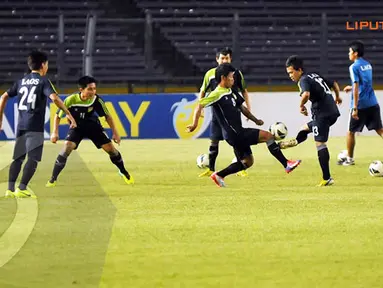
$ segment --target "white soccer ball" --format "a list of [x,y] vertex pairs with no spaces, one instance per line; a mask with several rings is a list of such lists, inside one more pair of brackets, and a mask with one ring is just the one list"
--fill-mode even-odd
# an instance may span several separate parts
[[383,163],[380,161],[378,160],[374,160],[369,166],[369,174],[374,177],[382,177],[383,175]]
[[344,150],[339,153],[337,158],[338,162],[338,163],[342,163],[346,161],[347,160],[348,152],[347,150]]
[[207,154],[202,154],[198,156],[196,160],[197,166],[202,169],[208,167],[209,165],[209,158]]
[[273,124],[269,127],[269,130],[272,135],[273,135],[276,140],[280,140],[284,139],[287,135],[288,134],[288,130],[285,124],[281,122],[277,122]]

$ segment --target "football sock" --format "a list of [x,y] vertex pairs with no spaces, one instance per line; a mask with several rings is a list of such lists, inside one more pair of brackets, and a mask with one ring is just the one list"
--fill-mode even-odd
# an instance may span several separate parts
[[118,167],[119,171],[123,174],[129,179],[130,179],[130,175],[126,169],[125,169],[123,160],[121,155],[119,151],[118,154],[110,157],[111,162]]
[[239,161],[231,164],[226,168],[218,172],[217,175],[223,178],[227,176],[227,175],[234,174],[245,169],[247,169],[246,165],[243,164],[243,163]]
[[61,172],[64,168],[66,164],[68,156],[66,153],[62,152],[58,155],[58,156],[55,163],[50,181],[52,183],[57,180],[58,177]]
[[217,143],[212,143],[209,148],[209,168],[211,171],[215,171],[215,165],[219,150],[219,144]]
[[319,161],[322,171],[324,180],[328,180],[331,176],[330,177],[330,172],[329,163],[330,157],[326,144],[321,144],[323,145],[317,146],[318,156]]
[[9,170],[8,186],[8,190],[15,192],[15,183],[21,170],[24,158],[18,158],[11,163]]
[[309,133],[311,133],[311,131],[302,130],[300,131],[299,132],[296,138],[296,139],[298,143],[298,144],[306,140],[308,136]]
[[38,162],[32,159],[28,158],[23,170],[23,174],[19,185],[19,189],[22,190],[26,190],[27,188],[27,186],[35,173],[36,170],[38,165]]
[[269,150],[272,155],[284,166],[282,167],[287,167],[287,163],[288,161],[285,157],[280,149],[279,145],[276,143],[274,139],[273,139],[266,141]]

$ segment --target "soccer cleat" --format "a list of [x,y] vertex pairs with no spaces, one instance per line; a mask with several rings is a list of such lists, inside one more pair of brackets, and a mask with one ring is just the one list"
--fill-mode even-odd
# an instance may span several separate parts
[[279,142],[279,145],[280,149],[286,149],[292,147],[294,147],[298,145],[298,141],[295,139],[292,139],[288,140]]
[[330,186],[334,184],[334,179],[330,177],[328,180],[321,180],[321,182],[316,186],[319,187],[326,186]]
[[57,185],[57,181],[51,182],[50,180],[46,183],[45,187],[50,188],[55,187]]
[[338,160],[337,161],[337,165],[343,165],[344,162],[346,162],[346,159],[340,159]]
[[207,169],[202,173],[198,175],[200,176],[197,177],[206,177],[204,176],[208,177],[211,176],[214,172],[215,171],[211,171],[209,168]]
[[225,182],[224,184],[224,179],[216,174],[218,173],[216,172],[214,172],[210,177],[216,184],[219,187],[226,187]]
[[17,188],[15,193],[14,194],[16,198],[32,198],[36,199],[37,197],[37,196],[32,194],[27,190],[22,190],[18,188]]
[[135,182],[133,177],[130,173],[129,178],[125,175],[123,173],[119,172],[120,176],[124,179],[125,183],[129,185],[131,184],[135,184],[133,183]]
[[355,165],[355,162],[353,158],[348,158],[340,165],[346,166],[350,166]]
[[299,166],[301,162],[301,160],[292,161],[294,160],[289,160],[286,167],[285,166],[285,171],[288,173],[292,172],[295,168]]
[[235,174],[238,176],[243,177],[248,177],[248,172],[245,170],[243,170]]
[[10,190],[6,190],[5,194],[5,198],[15,198],[14,192],[13,192]]

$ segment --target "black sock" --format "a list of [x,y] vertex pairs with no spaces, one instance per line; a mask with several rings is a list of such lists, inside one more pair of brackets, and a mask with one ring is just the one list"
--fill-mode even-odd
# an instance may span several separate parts
[[123,160],[121,155],[118,151],[118,154],[114,156],[110,156],[110,159],[112,163],[118,167],[119,171],[123,174],[129,179],[130,179],[130,175],[126,169],[125,169]]
[[328,180],[331,177],[330,172],[329,164],[330,156],[326,145],[322,145],[317,147],[318,151],[318,157],[321,168],[322,169],[323,177],[324,180]]
[[8,190],[15,192],[15,183],[21,170],[24,158],[20,158],[15,160],[11,163],[9,170],[8,186]]
[[27,186],[35,173],[36,170],[38,165],[38,162],[32,159],[28,158],[28,159],[24,167],[23,172],[22,178],[19,185],[20,190],[26,190],[27,188]]
[[222,170],[218,172],[217,171],[217,175],[223,178],[227,176],[228,175],[236,173],[243,170],[247,168],[242,162],[238,161],[238,162],[233,163],[229,165],[229,166]]
[[218,142],[215,146],[215,144],[210,145],[209,150],[209,168],[211,171],[215,171],[215,165],[219,150]]
[[280,149],[279,145],[273,140],[269,140],[268,142],[267,140],[267,145],[270,152],[283,166],[284,167],[288,166],[287,165],[288,160],[285,157]]
[[308,138],[308,134],[312,133],[311,132],[311,131],[302,130],[300,131],[299,132],[296,138],[296,139],[298,143],[298,144],[304,141]]
[[64,153],[60,153],[62,154],[59,154],[55,162],[55,163],[50,181],[52,183],[57,180],[58,177],[61,172],[64,168],[66,164],[68,155]]

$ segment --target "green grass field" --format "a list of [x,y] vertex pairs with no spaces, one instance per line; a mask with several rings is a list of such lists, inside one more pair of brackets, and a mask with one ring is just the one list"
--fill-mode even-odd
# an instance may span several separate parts
[[[195,161],[197,155],[208,150],[208,140],[173,140],[123,141],[120,148],[129,169],[135,175],[135,186],[126,186],[104,152],[98,151],[88,142],[82,143],[78,152],[72,155],[55,189],[48,189],[44,186],[50,175],[53,164],[61,145],[46,144],[43,160],[30,186],[38,196],[39,213],[35,228],[20,252],[0,269],[0,287],[250,287],[382,287],[383,265],[383,178],[374,178],[368,175],[368,165],[372,160],[383,159],[382,140],[377,137],[359,137],[356,149],[356,167],[341,167],[336,165],[336,156],[345,146],[345,138],[332,138],[329,143],[333,176],[336,182],[333,187],[316,187],[321,177],[314,144],[311,140],[285,152],[288,157],[303,159],[301,166],[288,176],[277,161],[269,154],[265,145],[254,146],[255,165],[250,169],[248,178],[228,177],[226,190],[216,187],[209,178],[199,179]],[[0,236],[9,227],[17,209],[16,200],[0,198]],[[221,145],[217,166],[222,167],[231,162],[234,154],[226,143]],[[2,143],[2,155],[9,155],[13,146]],[[8,171],[6,166],[0,173],[0,182],[6,182]]]

